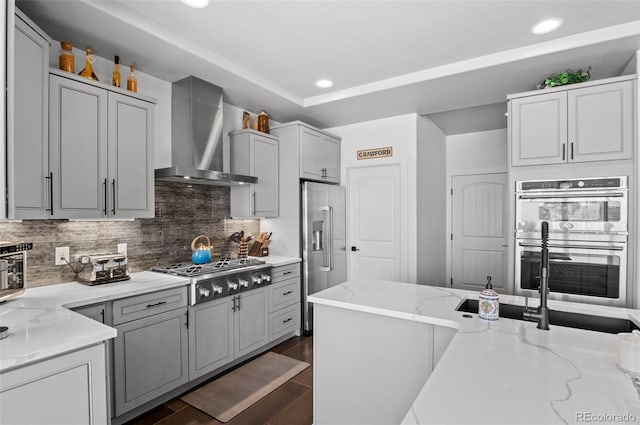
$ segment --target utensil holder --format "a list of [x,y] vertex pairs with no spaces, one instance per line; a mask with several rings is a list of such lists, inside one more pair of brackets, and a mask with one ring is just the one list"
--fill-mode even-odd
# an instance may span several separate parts
[[239,258],[247,258],[248,254],[248,246],[247,242],[239,242],[237,247],[238,257]]

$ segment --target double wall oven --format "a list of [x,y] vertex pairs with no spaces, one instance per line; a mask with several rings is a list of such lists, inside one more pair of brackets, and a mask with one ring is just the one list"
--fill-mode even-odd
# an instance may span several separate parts
[[627,302],[628,186],[627,176],[614,177],[556,180],[516,181],[516,215],[515,268],[516,292],[522,294],[528,290],[537,291],[539,287],[540,261],[540,228],[543,221],[549,222],[549,278],[550,298],[570,301],[619,306],[626,306]]

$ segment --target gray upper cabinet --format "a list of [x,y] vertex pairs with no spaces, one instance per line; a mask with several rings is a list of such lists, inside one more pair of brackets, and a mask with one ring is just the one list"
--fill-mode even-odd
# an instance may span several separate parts
[[152,103],[81,81],[75,76],[57,75],[51,74],[50,81],[49,147],[50,151],[49,166],[53,184],[52,191],[53,200],[51,216],[55,218],[133,218],[154,216],[153,153],[153,133],[154,107]]
[[108,218],[107,199],[108,195],[107,172],[107,92],[103,89],[58,76],[52,75],[50,81],[50,153],[49,164],[53,187],[52,191],[53,199],[51,217],[56,218]]
[[516,166],[627,159],[632,159],[634,91],[635,77],[619,77],[618,78],[586,83],[543,94],[528,93],[510,96],[509,115],[511,146],[511,165]]
[[323,135],[323,149],[324,171],[324,176],[323,180],[328,182],[339,183],[340,181],[340,140],[334,137]]
[[322,180],[323,170],[323,141],[322,134],[316,131],[303,126],[300,126],[300,177],[313,180]]
[[49,208],[50,179],[48,173],[48,94],[49,38],[23,14],[16,10],[14,33],[14,56],[12,73],[13,79],[12,88],[9,92],[12,105],[8,122],[12,136],[9,140],[10,152],[12,159],[9,163],[9,186],[14,188],[9,190],[9,218],[24,219],[48,218]]
[[145,218],[154,217],[154,173],[153,155],[154,139],[153,134],[154,112],[153,105],[147,102],[117,93],[110,92],[108,96],[108,173],[111,192],[110,202],[111,214],[114,218]]
[[568,156],[570,161],[581,162],[599,160],[607,160],[628,159],[632,158],[632,152],[634,125],[633,115],[634,81],[631,80],[567,91],[569,112],[568,119],[568,134],[569,152]]
[[259,179],[256,184],[231,186],[230,204],[231,216],[238,217],[278,217],[279,187],[278,183],[279,177],[279,142],[278,138],[270,135],[247,129],[230,133],[230,143],[231,173],[255,176]]
[[305,125],[300,125],[300,178],[326,182],[339,183],[340,179],[340,139],[318,130],[309,127]]
[[512,100],[510,106],[511,110],[509,115],[511,124],[512,152],[512,166],[549,164],[566,162],[567,122],[567,101],[565,92],[559,92],[521,98]]

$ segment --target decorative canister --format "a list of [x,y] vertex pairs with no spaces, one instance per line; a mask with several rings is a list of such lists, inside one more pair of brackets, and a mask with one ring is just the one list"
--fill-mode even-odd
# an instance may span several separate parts
[[87,48],[86,51],[85,68],[78,74],[84,77],[96,81],[100,81],[93,70],[92,65],[95,61],[93,57],[91,48]]
[[72,51],[72,44],[67,41],[62,41],[61,46],[62,50],[59,56],[59,69],[68,72],[73,73],[75,72],[74,61],[74,55]]
[[479,298],[479,315],[481,319],[488,320],[498,320],[499,316],[499,296],[497,292],[492,288],[491,280],[491,276],[487,276],[487,283],[485,289],[480,293]]
[[251,127],[251,120],[250,115],[247,111],[243,112],[242,124],[242,128],[245,129],[247,129]]
[[257,119],[258,123],[258,131],[266,133],[269,133],[269,121],[268,114],[263,109],[259,114]]

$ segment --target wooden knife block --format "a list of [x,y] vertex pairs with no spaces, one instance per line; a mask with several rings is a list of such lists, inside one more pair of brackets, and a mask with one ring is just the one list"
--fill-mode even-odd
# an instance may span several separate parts
[[269,240],[261,241],[256,240],[249,250],[249,256],[254,256],[259,257],[268,256],[268,250]]

